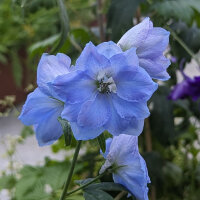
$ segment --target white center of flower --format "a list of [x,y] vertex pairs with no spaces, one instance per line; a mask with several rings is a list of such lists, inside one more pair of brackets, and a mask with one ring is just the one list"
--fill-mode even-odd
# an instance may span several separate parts
[[97,81],[96,83],[98,91],[102,93],[111,93],[111,92],[115,93],[117,92],[117,88],[115,83],[112,77],[107,75],[105,72],[106,71],[100,71],[98,75],[97,76]]

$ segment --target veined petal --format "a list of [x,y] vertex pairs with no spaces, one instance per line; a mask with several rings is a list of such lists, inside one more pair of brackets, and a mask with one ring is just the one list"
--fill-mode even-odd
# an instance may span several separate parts
[[117,112],[120,116],[122,118],[131,118],[133,117],[137,119],[144,119],[148,117],[150,115],[149,110],[147,106],[147,102],[143,101],[133,102],[129,102],[120,98],[115,94],[113,94],[112,97],[113,104]]
[[150,76],[155,79],[164,80],[168,80],[170,77],[166,70],[171,63],[169,59],[166,58],[162,55],[155,58],[140,58],[139,63],[140,61],[140,66],[145,69]]
[[64,102],[72,104],[83,102],[90,98],[95,94],[96,90],[96,88],[95,81],[88,76],[85,72],[78,70],[76,71],[74,71],[65,75],[59,76],[55,79],[51,85],[52,88],[56,95],[60,97]]
[[102,126],[107,122],[110,117],[110,113],[108,97],[106,95],[102,94],[98,94],[94,100],[91,100],[87,101],[83,104],[79,113],[77,121],[79,126],[97,127],[101,127]]
[[110,63],[108,59],[103,55],[99,53],[98,54],[97,48],[91,43],[93,42],[89,42],[84,49],[79,57],[76,62],[76,66],[78,69],[82,69],[87,71],[88,75],[90,75],[94,80],[98,74],[99,71],[104,69],[105,68],[110,66]]
[[149,31],[148,35],[144,42],[139,46],[137,50],[137,55],[138,53],[139,58],[154,58],[158,56],[163,55],[163,53],[166,49],[168,45],[169,41],[169,37],[170,33],[164,29],[163,28],[155,27]]
[[[111,64],[112,73],[115,77],[116,76],[123,70],[128,70],[129,67],[139,67],[139,60],[137,55],[136,54],[136,48],[134,47],[126,51],[119,54],[115,55],[110,58]],[[126,68],[123,66],[127,66]]]
[[117,95],[121,98],[128,101],[146,101],[150,98],[157,88],[158,87],[157,83],[153,82],[152,80],[145,70],[141,69],[143,68],[135,67],[137,68],[132,68],[132,70],[122,71],[121,72],[119,75],[114,78],[117,88]]
[[152,29],[152,23],[148,17],[143,20],[143,21],[132,28],[125,33],[122,37],[117,44],[119,46],[124,50],[130,49],[132,47],[139,47],[145,40],[147,36],[150,29]]
[[76,122],[72,122],[71,124],[70,122],[72,130],[75,138],[77,139],[75,140],[88,140],[93,139],[99,136],[105,129],[102,127],[98,128],[86,127],[78,126]]
[[65,104],[64,108],[61,114],[61,117],[64,119],[68,120],[70,122],[76,122],[78,117],[78,115],[81,109],[82,103],[72,104],[66,103],[68,104]]
[[118,54],[122,52],[121,48],[114,43],[115,42],[110,41],[108,42],[104,42],[98,45],[97,48],[98,52],[103,55],[107,58],[109,59],[114,55]]
[[48,113],[48,114],[43,120],[43,121],[36,125],[35,126],[36,137],[38,141],[39,146],[43,146],[52,144],[53,143],[60,138],[63,133],[62,128],[59,122],[58,123],[58,118],[60,115],[62,111],[62,109],[58,109],[53,111]]
[[120,116],[117,112],[113,105],[110,107],[111,111],[111,115],[110,119],[104,126],[106,130],[112,134],[112,135],[117,136],[121,134],[124,134],[138,136],[142,132],[144,124],[144,119],[140,119],[128,118],[125,119],[120,117]]
[[69,69],[71,62],[71,60],[67,55],[63,54],[60,53],[55,56],[53,55],[49,55],[45,53],[46,54],[43,54],[40,60],[37,71],[37,83],[40,89],[45,93],[50,96],[51,96],[51,92],[47,83],[51,82],[59,75],[68,74],[70,69]]
[[27,99],[20,115],[19,118],[25,125],[31,125],[40,123],[40,122],[49,117],[49,113],[50,114],[54,115],[54,111],[56,114],[58,110],[61,114],[61,110],[63,109],[63,103],[61,103],[61,102],[51,98],[44,94],[38,88],[28,95]]

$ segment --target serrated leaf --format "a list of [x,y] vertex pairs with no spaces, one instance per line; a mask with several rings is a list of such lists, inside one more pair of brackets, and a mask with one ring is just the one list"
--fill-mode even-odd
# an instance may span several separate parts
[[130,28],[133,26],[133,18],[140,3],[144,2],[146,0],[112,0],[110,6],[108,13],[108,31],[111,32],[111,40],[118,41],[123,34]]
[[15,186],[16,182],[16,178],[12,175],[2,175],[4,176],[0,177],[0,190],[5,189],[11,189]]
[[97,137],[98,142],[101,149],[104,154],[106,150],[106,144],[105,140],[106,140],[103,132],[102,134]]
[[66,146],[69,146],[71,144],[72,138],[72,133],[71,128],[67,120],[63,119],[60,117],[58,117],[58,121],[59,121],[62,127],[64,135],[65,141]]

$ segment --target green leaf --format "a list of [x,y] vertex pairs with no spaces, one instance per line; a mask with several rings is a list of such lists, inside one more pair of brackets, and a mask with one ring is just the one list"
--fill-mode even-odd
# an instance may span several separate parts
[[108,13],[108,30],[111,34],[111,40],[117,41],[118,40],[119,40],[122,35],[129,29],[133,26],[133,18],[139,5],[146,0],[112,0],[110,6]]
[[58,41],[58,40],[60,36],[60,34],[55,34],[57,35],[54,35],[46,39],[33,44],[33,45],[30,46],[28,50],[30,55],[28,56],[33,57],[37,54],[39,55],[43,53],[47,48],[51,46],[57,41]]
[[60,117],[58,117],[58,121],[59,121],[62,127],[64,135],[65,141],[66,146],[69,146],[71,144],[72,138],[72,131],[70,125],[67,120],[63,119]]
[[5,189],[11,189],[15,186],[16,182],[16,178],[12,175],[2,175],[4,176],[0,177],[0,190]]
[[86,188],[91,190],[95,189],[107,191],[127,191],[122,185],[111,182],[100,182],[102,183],[97,183],[89,185],[89,186]]
[[200,7],[199,0],[166,0],[168,1],[157,2],[159,3],[154,3],[152,7],[154,9],[161,15],[165,18],[175,18],[175,19],[184,21],[188,23],[190,23],[195,14],[195,10],[200,13]]
[[107,193],[101,190],[90,190],[86,189],[85,191],[84,189],[84,195],[83,193],[85,200],[113,200],[113,197]]
[[104,154],[106,150],[106,144],[105,140],[106,140],[103,132],[102,134],[97,137],[98,142],[101,149]]
[[65,6],[62,0],[57,0],[58,5],[60,14],[61,28],[62,28],[60,41],[58,43],[51,51],[51,54],[53,54],[57,52],[64,44],[67,38],[67,37],[69,30],[69,21],[67,11]]

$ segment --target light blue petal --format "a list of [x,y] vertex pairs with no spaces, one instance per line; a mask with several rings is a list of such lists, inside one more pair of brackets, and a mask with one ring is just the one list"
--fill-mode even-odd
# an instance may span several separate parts
[[37,71],[37,83],[40,89],[45,93],[50,96],[51,96],[51,92],[47,83],[51,82],[59,75],[68,74],[70,69],[69,69],[71,62],[71,60],[67,55],[63,54],[60,53],[55,56],[53,55],[49,55],[45,53],[46,54],[43,54],[40,60]]
[[63,104],[60,102],[56,100],[51,98],[44,94],[37,88],[33,92],[29,94],[26,101],[24,105],[21,113],[19,117],[20,120],[26,125],[31,125],[40,123],[42,121],[48,117],[50,112],[53,116],[54,111],[55,112],[59,111],[63,109]]
[[101,127],[102,126],[109,120],[110,116],[109,102],[107,96],[103,94],[98,94],[94,100],[91,100],[87,101],[83,104],[79,113],[77,121],[79,126],[97,127]]
[[148,34],[149,30],[151,30],[153,25],[149,18],[148,17],[143,20],[143,21],[132,28],[125,33],[122,37],[117,44],[119,46],[124,50],[130,49],[132,47],[139,47],[145,40]]
[[120,98],[115,94],[112,94],[112,98],[113,104],[117,112],[120,116],[122,118],[129,118],[133,117],[138,119],[142,119],[146,118],[150,115],[149,110],[147,106],[147,102],[143,101],[133,102],[129,102],[124,100]]
[[93,139],[99,136],[105,129],[101,127],[99,128],[83,127],[77,125],[77,123],[73,122],[71,124],[70,122],[72,130],[75,138],[77,139],[75,140],[88,140]]
[[117,75],[114,79],[117,87],[117,95],[121,98],[128,101],[145,101],[149,100],[153,93],[154,93],[158,86],[157,83],[153,82],[151,78],[147,73],[146,71],[141,68],[137,67],[133,68],[132,69],[132,70],[123,71]]
[[110,147],[113,139],[112,138],[108,138],[107,140],[106,138],[106,150],[104,154],[100,148],[100,153],[102,154],[105,159],[106,159],[107,156],[110,150]]
[[56,95],[60,97],[64,102],[72,104],[83,102],[89,99],[95,95],[96,89],[95,81],[88,76],[85,72],[78,70],[69,73],[65,75],[59,76],[55,79],[51,85],[52,88]]
[[129,121],[128,119],[124,119],[119,116],[113,105],[111,105],[110,108],[111,116],[109,121],[108,119],[108,121],[104,126],[106,130],[113,135],[117,135],[122,134],[122,133],[126,128],[127,130],[128,124],[129,126]]
[[130,68],[139,67],[139,60],[137,55],[136,54],[136,48],[134,47],[122,53],[114,55],[114,56],[110,58],[111,64],[111,66],[113,77],[116,76],[122,72],[120,71],[127,70]]
[[66,103],[68,104],[65,104],[63,111],[61,114],[61,117],[64,119],[68,120],[70,122],[76,122],[78,117],[78,115],[80,111],[82,104],[83,103],[72,104]]
[[164,29],[160,28],[153,28],[153,29],[149,31],[148,37],[146,38],[145,42],[141,44],[141,45],[137,50],[137,54],[139,58],[139,62],[140,66],[144,68],[149,74],[151,77],[156,79],[163,80],[167,80],[169,79],[169,75],[166,71],[167,67],[171,64],[169,59],[166,58],[163,54],[167,47],[169,42],[169,37],[170,33]]
[[114,43],[115,42],[110,41],[108,42],[104,42],[98,45],[97,48],[98,52],[103,55],[107,58],[109,59],[114,55],[118,54],[122,52],[121,48]]
[[169,32],[162,28],[156,27],[149,31],[148,35],[144,42],[137,48],[137,53],[140,59],[141,58],[154,58],[158,56],[163,55],[163,53],[166,49],[169,43],[169,38],[170,32]]
[[56,109],[54,110],[53,110],[47,114],[46,115],[42,122],[38,123],[35,127],[36,137],[38,141],[39,146],[43,146],[52,144],[53,143],[60,138],[63,133],[62,128],[59,122],[58,121],[58,117],[61,115],[62,109]]
[[130,191],[130,193],[134,195],[137,199],[142,200],[148,200],[148,190],[147,185],[150,181],[147,170],[145,161],[144,160],[139,153],[138,148],[138,137],[121,134],[120,136],[114,136],[109,148],[109,152],[108,152],[106,161],[102,168],[104,170],[111,165],[114,164],[120,167],[113,174],[113,179],[115,183],[117,183],[121,184]]
[[140,61],[140,66],[142,66],[148,73],[152,78],[162,80],[168,80],[170,77],[166,70],[171,63],[170,60],[161,55],[159,58],[159,56],[155,58],[141,58]]
[[86,70],[89,75],[94,79],[96,79],[97,76],[99,71],[106,68],[110,66],[110,63],[108,59],[103,55],[99,53],[98,54],[97,48],[91,43],[93,42],[89,42],[86,46],[77,60],[76,63],[75,67],[78,69],[82,69]]

